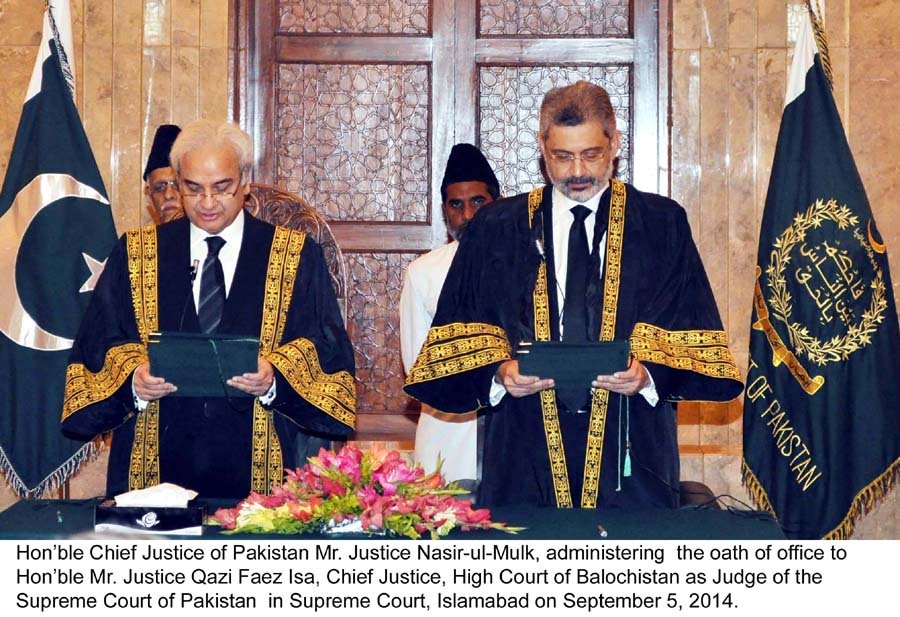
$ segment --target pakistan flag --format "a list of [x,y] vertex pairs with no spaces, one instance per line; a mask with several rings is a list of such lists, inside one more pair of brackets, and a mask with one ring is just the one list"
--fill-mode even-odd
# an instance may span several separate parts
[[[36,496],[68,479],[94,446],[66,439],[59,432],[67,358],[82,315],[107,256],[115,241],[115,230],[103,183],[73,100],[74,86],[68,51],[72,50],[69,1],[56,0],[46,7],[42,39],[0,195],[0,399],[0,469],[19,496]],[[38,11],[44,3],[33,3]]]

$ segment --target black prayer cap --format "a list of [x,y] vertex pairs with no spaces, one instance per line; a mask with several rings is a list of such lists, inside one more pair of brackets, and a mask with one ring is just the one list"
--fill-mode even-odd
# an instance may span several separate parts
[[493,198],[499,197],[499,183],[495,174],[487,160],[480,150],[472,144],[464,143],[454,145],[449,156],[441,187],[441,195],[446,196],[446,189],[449,184],[460,182],[480,181],[486,184]]
[[176,125],[165,124],[158,127],[155,134],[152,146],[143,175],[144,182],[147,180],[151,172],[159,168],[170,166],[169,155],[173,144],[181,131],[180,127]]

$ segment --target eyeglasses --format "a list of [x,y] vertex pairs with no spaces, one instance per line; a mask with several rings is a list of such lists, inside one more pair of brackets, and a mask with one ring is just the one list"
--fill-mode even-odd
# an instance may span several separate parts
[[165,192],[170,187],[177,191],[178,189],[178,185],[177,180],[173,180],[161,181],[154,184],[150,186],[151,193],[156,194],[161,194]]
[[598,147],[585,150],[578,154],[563,150],[556,150],[550,151],[549,156],[555,162],[566,164],[571,164],[576,160],[580,160],[585,164],[593,164],[603,159],[608,151],[608,147]]
[[219,189],[215,189],[208,193],[193,193],[183,192],[181,193],[182,199],[197,202],[203,201],[205,198],[209,198],[216,202],[220,202],[225,199],[229,199],[234,198],[241,188],[241,183],[239,180],[236,187],[230,191],[225,188]]

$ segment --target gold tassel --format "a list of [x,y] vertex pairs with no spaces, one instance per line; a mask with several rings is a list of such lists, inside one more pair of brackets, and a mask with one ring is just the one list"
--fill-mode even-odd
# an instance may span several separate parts
[[818,0],[816,0],[816,7],[812,7],[812,0],[807,0],[807,7],[816,43],[827,79],[830,87],[833,91],[833,74],[828,45],[827,34],[824,27],[824,23],[821,17],[822,13]]

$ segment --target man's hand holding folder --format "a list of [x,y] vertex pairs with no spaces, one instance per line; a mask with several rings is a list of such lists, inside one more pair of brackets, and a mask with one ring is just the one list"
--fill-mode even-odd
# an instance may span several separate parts
[[271,389],[274,378],[274,367],[269,361],[260,356],[258,359],[258,368],[256,372],[252,373],[245,373],[241,375],[233,377],[226,382],[228,385],[256,397],[263,396]]
[[627,341],[614,341],[610,343],[572,344],[554,342],[522,343],[517,353],[519,359],[505,361],[498,368],[495,381],[505,387],[508,393],[517,398],[527,396],[548,388],[586,385],[589,380],[591,386],[630,396],[639,393],[650,381],[649,374],[644,366],[630,355]]
[[139,366],[134,375],[134,389],[137,396],[146,401],[156,400],[169,395],[184,396],[241,396],[262,397],[269,392],[274,381],[274,367],[269,361],[259,355],[259,342],[256,338],[222,335],[205,335],[185,333],[153,333],[150,338],[149,347],[150,362]]

